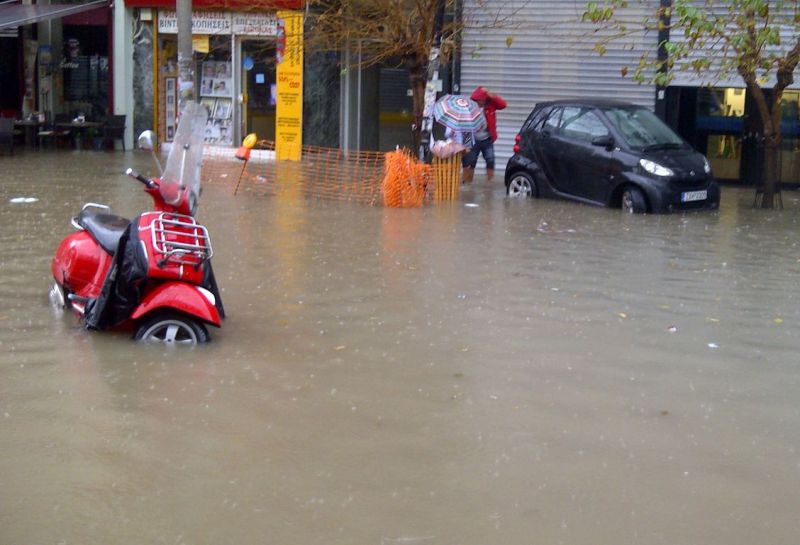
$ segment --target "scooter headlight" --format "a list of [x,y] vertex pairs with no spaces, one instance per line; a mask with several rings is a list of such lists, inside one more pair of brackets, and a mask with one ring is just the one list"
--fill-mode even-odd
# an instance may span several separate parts
[[673,176],[673,172],[672,170],[657,163],[646,159],[640,159],[639,163],[642,168],[647,172],[653,175],[662,177]]

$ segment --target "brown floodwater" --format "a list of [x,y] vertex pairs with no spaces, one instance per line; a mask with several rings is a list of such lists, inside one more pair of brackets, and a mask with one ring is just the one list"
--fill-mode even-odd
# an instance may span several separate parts
[[[563,201],[508,201],[499,182],[492,188],[482,180],[462,191],[458,201],[402,210],[311,198],[290,189],[264,196],[216,185],[206,187],[198,220],[208,226],[215,248],[214,264],[228,317],[207,347],[167,350],[134,344],[127,335],[86,332],[74,316],[57,312],[48,304],[49,262],[60,239],[71,231],[69,220],[86,200],[109,204],[128,217],[149,205],[138,184],[120,174],[126,166],[153,172],[146,153],[30,152],[0,159],[0,544],[276,544],[465,545],[538,543],[596,545],[701,543],[705,545],[796,544],[800,533],[800,367],[798,363],[799,193],[784,191],[784,211],[753,211],[751,190],[725,187],[720,212],[637,217]],[[12,204],[18,196],[39,200]]]

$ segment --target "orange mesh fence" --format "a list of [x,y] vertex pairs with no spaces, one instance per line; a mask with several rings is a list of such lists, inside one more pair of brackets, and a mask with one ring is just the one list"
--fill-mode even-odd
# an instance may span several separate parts
[[419,206],[436,196],[436,179],[452,181],[452,176],[441,176],[438,171],[448,166],[443,164],[427,165],[420,163],[407,151],[384,152],[364,151],[351,151],[313,146],[302,146],[301,161],[276,161],[274,141],[260,141],[257,149],[253,149],[250,160],[246,162],[235,159],[236,149],[206,146],[203,167],[203,183],[230,187],[234,193],[242,192],[257,195],[275,194],[284,190],[300,191],[309,196],[328,199],[353,201],[369,205],[403,206]]
[[420,162],[403,149],[385,154],[385,175],[383,180],[384,198],[384,205],[390,207],[417,207],[421,206],[431,179],[431,166]]

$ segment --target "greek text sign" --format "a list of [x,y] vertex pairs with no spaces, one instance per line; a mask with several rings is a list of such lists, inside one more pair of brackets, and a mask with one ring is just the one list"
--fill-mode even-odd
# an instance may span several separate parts
[[[275,14],[261,13],[232,12],[212,11],[195,11],[192,15],[192,34],[225,34],[271,36],[276,36],[278,32],[277,18]],[[158,14],[158,32],[162,34],[177,34],[177,19],[176,12],[172,10],[161,10]]]

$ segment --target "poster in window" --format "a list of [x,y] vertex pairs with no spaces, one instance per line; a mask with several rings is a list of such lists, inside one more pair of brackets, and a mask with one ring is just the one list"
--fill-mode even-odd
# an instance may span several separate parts
[[231,115],[231,99],[216,99],[216,106],[214,112],[214,118],[219,119],[229,119]]
[[201,89],[200,96],[213,97],[232,97],[232,88],[231,63],[222,61],[205,61],[202,66]]
[[200,101],[201,105],[203,105],[206,111],[207,118],[213,117],[216,105],[216,99],[212,98],[204,97]]
[[176,78],[165,78],[165,125],[166,141],[170,142],[174,139],[177,107]]

